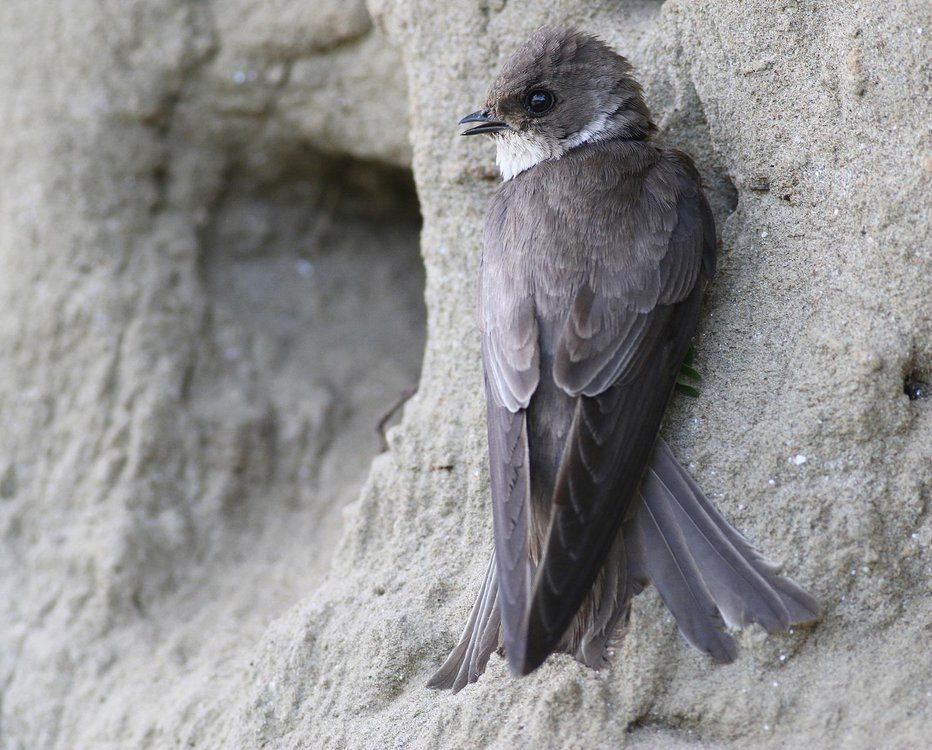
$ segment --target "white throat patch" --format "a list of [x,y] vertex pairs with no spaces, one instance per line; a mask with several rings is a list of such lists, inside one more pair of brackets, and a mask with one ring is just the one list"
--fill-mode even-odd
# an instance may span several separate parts
[[497,150],[496,162],[505,181],[545,160],[560,158],[569,150],[585,143],[597,142],[611,136],[616,130],[616,123],[610,115],[603,112],[588,125],[573,136],[557,141],[546,139],[536,135],[506,130],[495,134]]
[[526,170],[545,160],[561,157],[566,150],[541,138],[511,131],[501,131],[495,135],[497,150],[496,162],[501,172],[503,180],[507,181]]

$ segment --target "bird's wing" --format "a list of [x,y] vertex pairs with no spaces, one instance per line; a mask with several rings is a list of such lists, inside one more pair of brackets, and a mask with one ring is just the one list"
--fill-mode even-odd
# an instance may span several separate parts
[[[598,396],[614,385],[627,385],[637,378],[645,363],[656,355],[659,338],[666,335],[665,309],[685,300],[695,287],[702,265],[710,279],[715,270],[715,237],[714,220],[700,188],[699,176],[688,157],[675,153],[675,165],[681,165],[682,169],[646,185],[637,207],[626,213],[622,235],[633,247],[628,251],[599,259],[599,273],[578,291],[556,348],[554,374],[555,381],[570,395]],[[612,221],[610,211],[603,209],[603,222]]]
[[[579,396],[553,495],[553,510],[543,556],[533,582],[521,672],[531,672],[555,649],[587,594],[610,549],[648,461],[677,374],[693,334],[701,298],[700,268],[714,258],[714,226],[700,187],[699,175],[686,156],[675,154],[646,176],[639,199],[625,215],[632,225],[627,234],[634,247],[601,261],[577,294],[555,349],[554,380],[570,395]],[[610,222],[616,214],[613,206],[597,207],[588,220]]]
[[513,298],[508,295],[508,290],[495,288],[502,282],[491,279],[485,283],[482,296],[499,294],[494,311],[487,314],[483,311],[491,306],[484,302],[481,306],[480,314],[487,323],[482,333],[481,347],[488,392],[494,404],[512,412],[526,408],[539,382],[539,358],[538,329],[533,301],[530,297]]
[[499,603],[502,625],[502,639],[509,661],[517,654],[521,653],[525,630],[525,619],[532,575],[529,557],[530,497],[530,480],[526,415],[524,409],[513,412],[495,402],[491,385],[487,378],[488,435],[495,552],[499,586]]
[[[485,379],[492,507],[503,643],[508,657],[523,651],[525,620],[532,576],[529,557],[530,483],[526,409],[539,382],[539,332],[532,296],[518,279],[503,273],[488,274],[484,272],[480,276],[480,305],[481,349]],[[495,201],[487,219],[484,254],[493,256],[502,252],[502,225],[505,219],[503,201]]]

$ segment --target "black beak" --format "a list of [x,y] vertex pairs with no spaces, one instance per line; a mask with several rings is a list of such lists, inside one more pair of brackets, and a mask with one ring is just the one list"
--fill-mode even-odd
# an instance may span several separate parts
[[510,127],[505,123],[491,118],[491,109],[484,109],[470,114],[461,119],[458,124],[462,125],[476,122],[480,124],[463,132],[462,135],[471,135],[485,133],[493,133],[508,129]]

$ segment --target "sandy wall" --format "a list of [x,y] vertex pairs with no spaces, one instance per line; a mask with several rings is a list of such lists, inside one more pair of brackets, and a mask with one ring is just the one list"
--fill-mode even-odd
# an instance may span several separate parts
[[[932,519],[932,399],[908,399],[903,383],[932,382],[932,235],[930,225],[929,8],[920,0],[886,3],[519,0],[248,2],[3,2],[0,6],[0,675],[0,748],[611,747],[920,747],[932,728]],[[631,631],[601,674],[558,656],[529,678],[514,682],[496,656],[481,681],[453,697],[422,686],[457,638],[484,569],[491,542],[474,297],[482,211],[496,183],[491,143],[457,137],[456,119],[477,108],[497,67],[531,29],[557,20],[598,32],[636,64],[664,140],[697,156],[723,236],[719,275],[708,295],[695,349],[704,380],[701,398],[675,400],[664,431],[678,455],[731,520],[827,605],[824,623],[783,637],[744,632],[738,662],[717,667],[685,645],[653,591],[637,598]],[[420,371],[420,387],[381,457],[371,426]]]

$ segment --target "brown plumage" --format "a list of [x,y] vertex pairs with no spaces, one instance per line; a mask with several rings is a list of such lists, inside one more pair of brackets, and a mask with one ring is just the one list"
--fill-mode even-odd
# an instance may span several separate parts
[[629,64],[599,40],[566,28],[546,27],[534,34],[508,61],[492,88],[485,108],[462,121],[480,124],[467,133],[493,133],[505,181],[493,200],[486,220],[480,287],[480,318],[486,391],[495,547],[480,594],[459,644],[428,684],[456,691],[481,674],[492,651],[502,646],[513,675],[528,674],[558,649],[597,669],[604,665],[607,642],[629,616],[631,598],[652,581],[689,642],[721,662],[735,658],[735,643],[724,627],[757,622],[771,632],[820,617],[818,603],[759,556],[711,505],[657,433],[694,330],[704,286],[715,272],[715,227],[697,172],[687,154],[658,148],[648,140],[654,127]]

